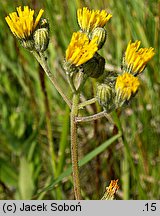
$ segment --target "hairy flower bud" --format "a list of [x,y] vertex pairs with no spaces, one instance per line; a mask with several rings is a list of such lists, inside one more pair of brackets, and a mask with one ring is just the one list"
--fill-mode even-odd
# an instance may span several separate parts
[[97,98],[100,104],[103,106],[109,101],[111,100],[112,94],[112,90],[110,86],[105,84],[100,84],[102,85],[98,85],[97,90]]
[[49,42],[49,32],[48,28],[42,28],[38,29],[35,31],[33,36],[35,45],[35,49],[39,52],[43,52],[47,49]]
[[114,106],[114,102],[115,92],[114,92],[112,87],[106,84],[103,83],[97,86],[96,96],[99,103],[99,104],[105,108],[107,112],[109,112],[113,110]]
[[103,46],[105,42],[107,37],[107,33],[105,29],[100,27],[98,27],[94,29],[91,35],[91,39],[94,39],[92,38],[97,37],[98,50],[99,48],[100,50]]
[[101,76],[103,74],[105,65],[105,59],[97,53],[93,56],[94,57],[82,65],[83,71],[84,73],[93,78],[97,78]]

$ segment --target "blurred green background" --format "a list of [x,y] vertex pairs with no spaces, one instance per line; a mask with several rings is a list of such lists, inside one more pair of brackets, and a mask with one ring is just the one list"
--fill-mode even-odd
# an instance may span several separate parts
[[[132,103],[118,113],[118,120],[115,112],[111,115],[118,125],[122,126],[125,143],[120,139],[112,140],[109,145],[107,141],[118,133],[118,127],[104,118],[93,122],[80,124],[78,132],[79,146],[79,157],[82,161],[80,172],[80,176],[82,187],[82,194],[84,199],[101,199],[105,191],[105,187],[109,184],[112,179],[119,179],[119,188],[116,199],[160,199],[160,74],[160,0],[101,0],[97,1],[89,0],[83,1],[77,0],[73,1],[63,0],[46,0],[16,1],[2,0],[0,8],[0,126],[0,199],[74,199],[71,171],[69,124],[69,110],[32,55],[20,45],[18,41],[13,37],[6,23],[4,18],[18,6],[28,5],[38,12],[41,7],[45,10],[43,17],[48,18],[50,25],[50,43],[47,52],[48,59],[52,72],[57,78],[59,83],[67,94],[71,96],[62,65],[66,49],[73,32],[79,30],[76,17],[76,9],[85,5],[91,9],[105,9],[114,16],[106,25],[108,39],[101,52],[106,61],[106,70],[119,70],[123,54],[130,39],[142,41],[142,47],[154,47],[156,54],[150,62],[141,77],[141,88]],[[90,79],[85,86],[81,100],[93,98],[95,92],[96,80]],[[49,146],[54,146],[56,157],[56,176],[52,169]],[[100,107],[96,104],[83,111],[82,115],[88,115],[101,111]]]

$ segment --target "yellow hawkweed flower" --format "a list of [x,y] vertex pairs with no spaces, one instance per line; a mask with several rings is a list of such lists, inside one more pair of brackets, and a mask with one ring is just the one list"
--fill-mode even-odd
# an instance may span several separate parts
[[113,15],[109,14],[104,10],[90,10],[86,7],[81,8],[83,9],[78,9],[77,12],[77,17],[80,28],[84,31],[89,32],[93,30],[97,27],[104,27],[107,22],[112,16]]
[[106,187],[106,191],[104,195],[101,200],[113,200],[114,198],[114,196],[116,192],[119,188],[118,183],[118,179],[116,180],[111,180],[111,182],[109,186],[110,187]]
[[141,43],[140,41],[136,41],[133,43],[132,44],[130,40],[129,42],[125,53],[124,60],[128,71],[134,74],[139,74],[144,70],[147,63],[151,58],[155,55],[154,48],[150,47],[151,48],[143,48],[139,49],[140,43]]
[[139,80],[138,78],[133,76],[133,75],[129,73],[125,73],[117,77],[116,81],[115,88],[116,91],[118,96],[124,100],[129,100],[131,97],[132,96],[136,93],[140,84]]
[[92,39],[94,40],[89,41],[88,36],[87,38],[86,34],[79,32],[75,32],[77,33],[73,33],[70,44],[69,45],[66,51],[66,61],[76,66],[79,66],[84,63],[91,59],[94,55],[97,50],[98,50],[98,46],[96,42],[97,40],[97,38]]
[[17,12],[13,12],[8,15],[5,19],[10,28],[10,29],[14,35],[20,39],[26,39],[30,37],[34,31],[37,26],[44,11],[44,10],[41,9],[39,12],[39,13],[35,20],[34,19],[34,10],[29,9],[29,7],[28,6],[24,6],[24,10],[21,9],[21,6],[20,6],[18,7],[17,8]]

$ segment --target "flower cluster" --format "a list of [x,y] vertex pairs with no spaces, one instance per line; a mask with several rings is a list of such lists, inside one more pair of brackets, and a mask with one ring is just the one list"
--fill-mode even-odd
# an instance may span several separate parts
[[80,27],[80,31],[78,32],[74,32],[72,36],[71,40],[66,51],[65,61],[64,66],[66,72],[72,76],[71,72],[76,71],[78,73],[79,69],[89,76],[95,78],[99,77],[103,72],[104,70],[104,66],[105,62],[104,58],[100,56],[97,52],[100,48],[101,49],[106,39],[106,32],[104,28],[104,27],[107,22],[112,16],[113,15],[109,14],[104,10],[100,11],[101,10],[89,10],[89,9],[85,7],[77,10],[77,17],[78,23]]
[[[106,40],[107,34],[105,28],[106,23],[112,18],[112,15],[103,10],[90,10],[86,7],[82,8],[77,10],[77,19],[80,29],[78,32],[74,32],[65,54],[64,68],[69,77],[69,84],[73,82],[73,74],[77,74],[77,72],[84,74],[88,77],[97,78],[101,80],[97,86],[97,99],[100,104],[108,112],[120,107],[130,101],[137,92],[140,85],[139,79],[137,76],[143,72],[147,64],[155,54],[153,47],[147,48],[139,48],[141,41],[129,42],[124,55],[122,63],[122,72],[118,74],[114,72],[105,72],[105,59],[97,51],[102,48]],[[23,46],[31,51],[43,52],[47,49],[49,41],[49,25],[46,19],[41,19],[44,12],[41,8],[36,18],[34,15],[34,10],[31,10],[28,6],[24,6],[23,11],[21,7],[17,7],[17,12],[10,13],[5,19],[10,28],[11,31],[15,37],[19,39]],[[72,86],[74,90],[76,88]]]
[[123,58],[122,68],[122,72],[118,74],[114,72],[104,73],[105,60],[97,51],[102,48],[106,40],[106,31],[104,27],[108,20],[109,21],[112,15],[107,13],[105,10],[90,10],[86,7],[77,10],[77,15],[78,23],[80,27],[80,31],[73,34],[71,41],[66,51],[65,68],[68,74],[72,74],[71,72],[78,72],[80,68],[80,70],[85,74],[90,77],[94,78],[98,78],[101,80],[97,87],[97,94],[96,96],[98,101],[108,113],[122,106],[130,101],[136,94],[140,85],[140,82],[137,76],[138,75],[143,72],[149,60],[153,57],[155,53],[153,48],[139,48],[140,44],[140,40],[133,43],[129,42]]
[[[140,42],[141,41],[137,41],[133,43],[132,44],[130,40],[129,42],[123,58],[122,67],[122,71],[120,74],[112,73],[112,76],[106,74],[105,78],[104,83],[100,83],[97,88],[97,98],[99,102],[104,108],[107,112],[109,112],[122,106],[130,101],[135,95],[138,91],[140,84],[139,78],[137,76],[143,72],[147,64],[155,54],[154,50],[152,47],[148,48],[140,48],[139,50]],[[107,98],[112,94],[112,100]],[[105,95],[108,95],[104,97],[101,96],[100,98],[100,94]],[[101,92],[103,88],[103,94]],[[110,92],[107,90],[110,89]]]
[[24,47],[30,50],[45,51],[48,45],[49,41],[48,30],[49,32],[48,25],[48,24],[46,20],[41,18],[44,12],[45,11],[41,9],[38,14],[36,18],[34,16],[34,10],[31,10],[28,6],[24,6],[23,11],[20,5],[18,8],[17,6],[17,12],[13,12],[8,15],[5,19],[11,31],[16,38],[18,38],[23,46]]

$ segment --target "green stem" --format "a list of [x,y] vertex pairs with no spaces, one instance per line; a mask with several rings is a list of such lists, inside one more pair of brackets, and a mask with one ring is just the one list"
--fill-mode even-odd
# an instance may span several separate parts
[[70,87],[73,93],[76,92],[76,89],[74,85],[73,80],[67,72],[67,79]]
[[103,117],[106,117],[107,118],[109,122],[113,124],[113,121],[109,114],[105,111],[101,111],[103,112],[100,112],[96,114],[90,116],[80,117],[76,117],[76,122],[85,122],[94,121]]
[[87,106],[96,102],[98,100],[96,98],[92,98],[92,99],[85,101],[79,104],[78,108],[81,109],[83,109],[83,107]]
[[58,84],[58,82],[51,72],[48,66],[45,56],[44,57],[43,53],[38,54],[37,52],[33,51],[32,52],[32,53],[42,67],[48,77],[53,84],[54,86],[57,90],[64,100],[68,105],[71,109],[71,103],[67,96],[66,96],[61,88]]
[[77,92],[81,92],[85,84],[87,79],[88,79],[88,75],[86,74],[84,74],[79,87],[77,88]]
[[106,115],[104,115],[106,111],[102,111],[102,112],[89,116],[85,117],[76,117],[75,121],[76,119],[76,122],[83,122],[94,121],[101,118],[105,116]]
[[[115,135],[108,140],[107,140],[99,146],[90,152],[82,158],[79,162],[79,167],[82,167],[89,162],[98,155],[104,151],[113,143],[120,137],[121,137],[121,133],[117,133],[119,134]],[[58,184],[64,180],[62,179],[66,179],[66,177],[70,176],[70,175],[72,172],[72,168],[70,165],[66,170],[59,175],[57,179],[52,180],[48,186],[44,188],[39,190],[36,195],[31,198],[36,199],[37,195],[38,195],[44,192],[46,193],[50,190],[53,190],[57,185]]]
[[71,117],[71,148],[72,166],[73,177],[74,191],[76,200],[80,200],[81,198],[80,184],[79,175],[78,158],[78,154],[77,137],[77,124],[75,120],[78,114],[78,106],[80,95],[79,93],[74,93],[72,102]]

